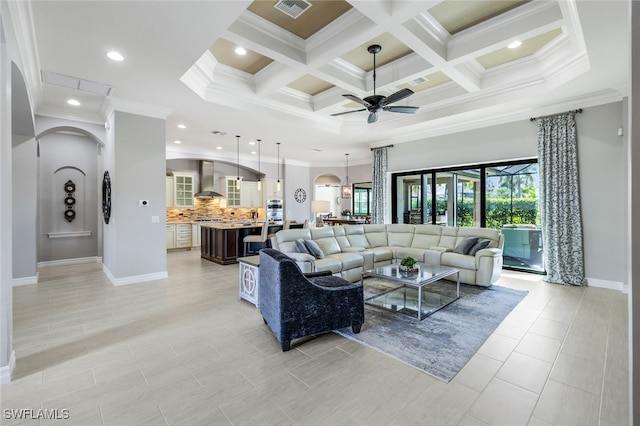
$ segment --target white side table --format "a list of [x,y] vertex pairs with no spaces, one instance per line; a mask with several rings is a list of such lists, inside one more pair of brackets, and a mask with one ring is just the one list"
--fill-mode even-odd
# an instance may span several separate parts
[[257,307],[259,307],[259,296],[258,292],[259,284],[259,261],[260,259],[258,255],[254,255],[255,256],[240,257],[236,260],[239,262],[239,298],[244,299],[252,303]]

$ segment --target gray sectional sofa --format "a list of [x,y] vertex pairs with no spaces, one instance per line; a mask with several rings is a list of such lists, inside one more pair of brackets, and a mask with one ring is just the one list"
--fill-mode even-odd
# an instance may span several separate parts
[[[437,225],[381,224],[365,224],[302,229],[292,229],[279,231],[271,240],[271,246],[294,259],[304,272],[329,271],[333,274],[354,282],[360,279],[363,271],[387,264],[399,262],[403,256],[411,256],[424,263],[454,267],[460,271],[460,280],[464,283],[486,286],[493,284],[501,275],[502,261],[503,235],[497,230],[485,228],[451,227]],[[473,238],[478,238],[487,247],[479,249],[475,254],[461,254],[461,248]],[[311,254],[304,244],[308,240],[315,241],[311,245],[320,249],[321,253]]]

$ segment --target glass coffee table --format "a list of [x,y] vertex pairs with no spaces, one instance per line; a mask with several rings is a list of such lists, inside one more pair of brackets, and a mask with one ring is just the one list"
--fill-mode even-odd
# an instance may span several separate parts
[[[365,299],[366,304],[387,310],[411,316],[419,320],[424,319],[438,310],[458,299],[460,288],[459,270],[450,267],[418,263],[418,271],[412,272],[401,271],[398,264],[392,264],[365,271],[362,276],[361,284],[365,277],[375,277],[402,284],[384,292]],[[425,290],[428,285],[456,273],[456,296],[445,295]]]

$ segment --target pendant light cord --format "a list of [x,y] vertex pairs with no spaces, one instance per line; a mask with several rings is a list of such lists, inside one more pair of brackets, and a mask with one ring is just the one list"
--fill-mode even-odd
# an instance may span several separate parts
[[240,180],[239,169],[239,140],[240,136],[238,135],[236,135],[237,141],[237,187],[239,187]]

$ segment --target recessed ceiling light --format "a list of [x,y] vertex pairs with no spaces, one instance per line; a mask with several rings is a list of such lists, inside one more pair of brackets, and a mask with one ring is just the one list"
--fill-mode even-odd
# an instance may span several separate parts
[[217,150],[221,150],[224,148],[221,146],[217,146],[216,148]]
[[245,48],[239,46],[234,49],[236,50],[234,50],[237,55],[241,55],[242,56],[247,54],[247,52]]
[[186,125],[182,124],[178,124],[177,127],[181,129],[186,129]]
[[111,51],[107,53],[107,57],[115,61],[123,61],[124,59],[124,58],[119,52],[115,51]]
[[255,145],[255,141],[251,141],[250,140],[249,145]]
[[514,40],[516,41],[511,42],[507,47],[511,49],[517,48],[517,47],[521,46],[522,42],[518,40]]
[[176,144],[180,144],[183,143],[179,140],[175,140],[174,143]]
[[80,102],[75,99],[70,99],[66,101],[69,105],[76,106],[80,106],[81,104]]
[[255,151],[250,151],[252,152],[250,153],[255,155],[257,152]]

